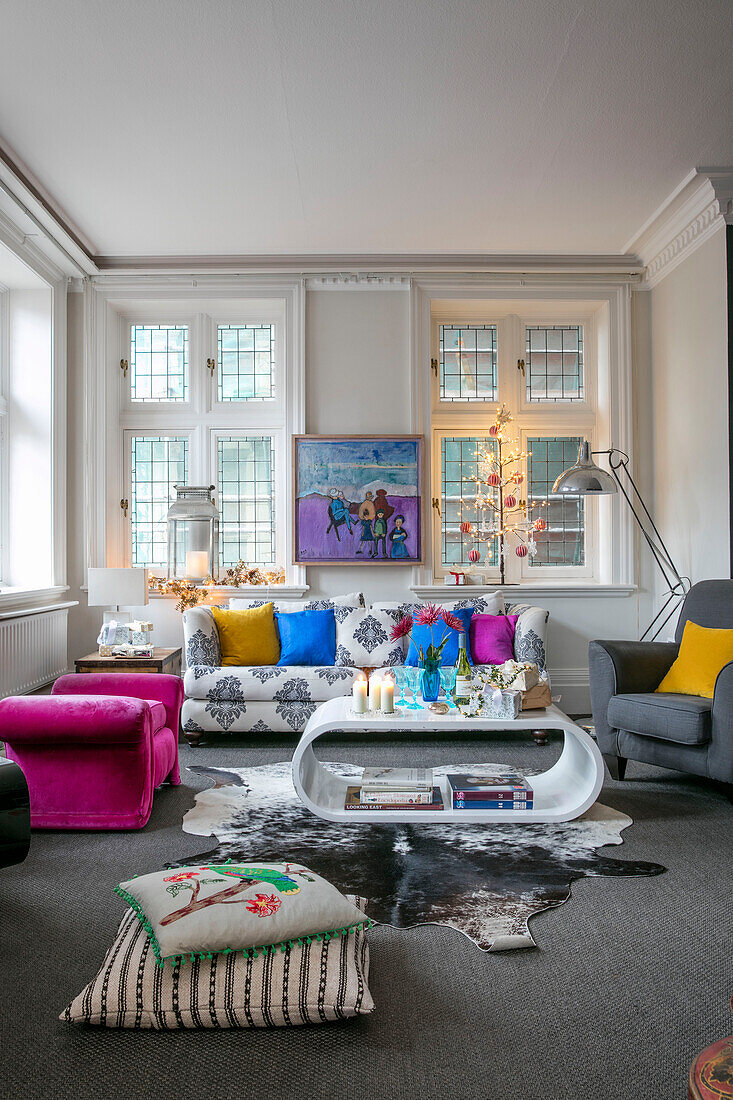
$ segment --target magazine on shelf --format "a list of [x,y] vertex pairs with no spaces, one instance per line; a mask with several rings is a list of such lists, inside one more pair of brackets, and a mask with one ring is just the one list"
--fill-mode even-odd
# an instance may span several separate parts
[[409,789],[405,790],[391,789],[378,790],[372,789],[366,789],[362,787],[360,797],[361,803],[391,803],[406,804],[413,803],[417,804],[433,802],[433,789],[419,790]]
[[362,789],[373,790],[424,790],[430,792],[433,787],[433,769],[410,768],[366,767],[363,771],[361,782]]
[[522,775],[502,773],[489,774],[467,773],[465,774],[448,774],[447,778],[450,792],[453,799],[459,798],[463,800],[510,800],[531,799],[534,792]]
[[500,799],[485,800],[473,799],[467,800],[453,799],[453,809],[462,810],[504,809],[513,810],[525,810],[533,808],[533,799],[514,800],[498,800]]
[[399,803],[395,802],[367,803],[361,801],[360,788],[356,786],[348,786],[345,802],[345,809],[353,811],[391,811],[404,810],[415,811],[444,810],[444,805],[439,786],[433,787],[432,802],[417,802]]

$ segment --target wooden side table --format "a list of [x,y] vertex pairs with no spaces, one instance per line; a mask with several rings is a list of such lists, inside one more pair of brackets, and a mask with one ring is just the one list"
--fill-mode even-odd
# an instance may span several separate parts
[[153,658],[127,657],[101,657],[96,653],[92,653],[79,659],[75,660],[75,673],[83,673],[133,672],[138,673],[164,673],[180,676],[182,665],[182,648],[165,648],[155,647]]

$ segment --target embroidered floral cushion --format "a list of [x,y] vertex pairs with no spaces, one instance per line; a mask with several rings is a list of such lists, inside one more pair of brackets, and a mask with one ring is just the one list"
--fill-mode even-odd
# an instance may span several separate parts
[[214,953],[240,951],[253,957],[279,949],[285,944],[338,937],[362,926],[362,915],[355,905],[323,878],[299,864],[280,863],[262,864],[228,864],[209,864],[155,872],[119,884],[114,890],[132,906],[150,936],[154,955],[161,961],[189,956],[207,957]]
[[392,641],[390,636],[395,623],[394,617],[385,611],[354,609],[336,625],[336,665],[342,667],[370,668],[404,663],[404,651],[400,640]]
[[[285,951],[247,958],[240,953],[215,954],[210,958],[181,961],[159,968],[150,937],[129,908],[98,974],[61,1014],[60,1020],[107,1027],[147,1029],[280,1027],[323,1022],[370,1013],[375,1006],[368,987],[369,955],[366,933],[360,929],[347,937],[286,946]],[[364,899],[352,898],[362,915],[366,905]]]

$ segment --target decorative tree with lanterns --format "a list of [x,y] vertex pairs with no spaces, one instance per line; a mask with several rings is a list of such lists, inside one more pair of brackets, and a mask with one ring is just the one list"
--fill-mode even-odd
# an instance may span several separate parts
[[[463,480],[475,486],[475,498],[467,502],[462,496],[460,532],[486,545],[485,558],[487,565],[492,546],[498,541],[500,576],[500,583],[505,584],[505,558],[513,543],[515,554],[520,558],[536,556],[535,533],[545,531],[548,523],[534,511],[546,507],[546,501],[531,504],[520,496],[520,487],[525,480],[521,465],[529,454],[521,449],[508,426],[513,419],[503,403],[497,410],[495,418],[488,431],[490,438],[495,441],[495,447],[479,450],[475,475]],[[481,560],[481,551],[474,546],[468,553],[468,560],[474,565]],[[465,510],[471,508],[476,515],[472,522],[464,518]]]

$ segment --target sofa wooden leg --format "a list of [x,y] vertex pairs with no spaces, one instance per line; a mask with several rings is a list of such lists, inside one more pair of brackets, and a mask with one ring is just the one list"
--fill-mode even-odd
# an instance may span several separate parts
[[194,748],[199,746],[201,742],[203,734],[202,732],[188,732],[184,731],[184,735],[190,747]]
[[544,729],[540,729],[538,730],[533,730],[532,735],[534,742],[539,746],[545,746],[548,742],[548,731]]
[[603,758],[608,768],[609,773],[614,780],[623,781],[627,765],[627,759],[612,755],[603,754]]

